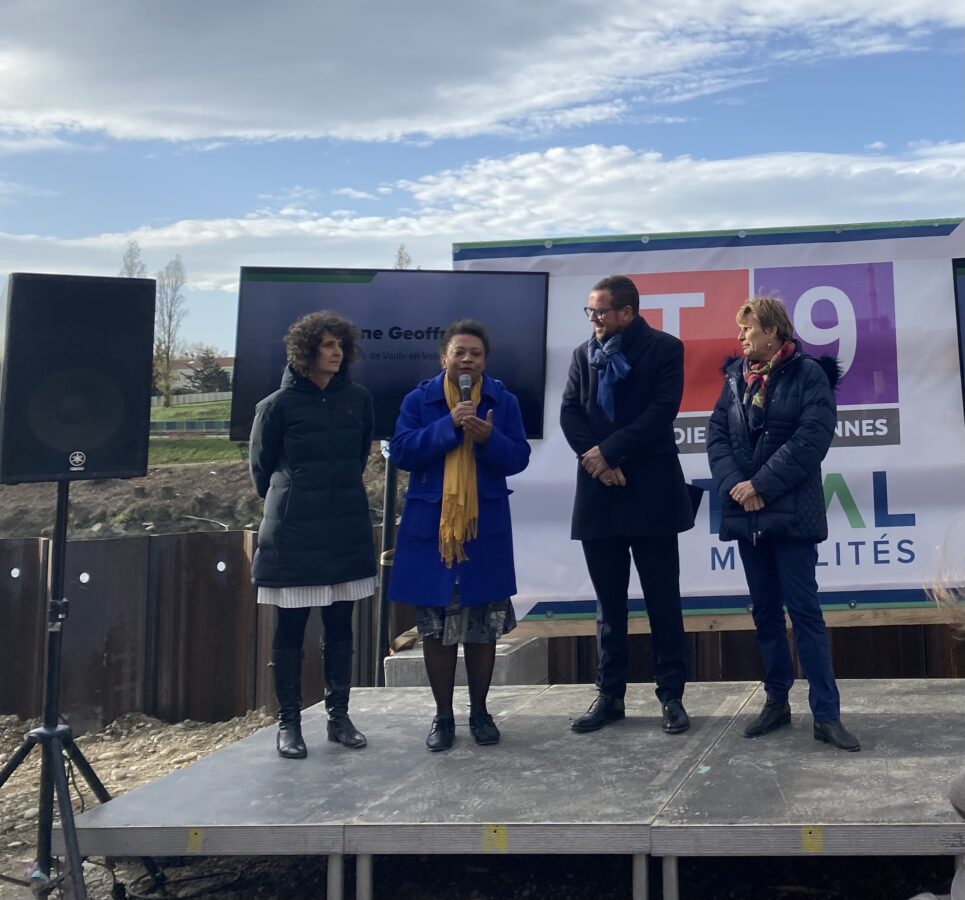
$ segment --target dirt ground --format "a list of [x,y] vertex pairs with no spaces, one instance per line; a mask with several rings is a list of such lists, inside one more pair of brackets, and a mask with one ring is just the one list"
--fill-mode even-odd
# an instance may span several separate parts
[[[251,483],[246,461],[153,466],[143,478],[78,481],[71,482],[69,492],[69,539],[103,538],[123,535],[221,530],[257,529],[263,506]],[[15,485],[0,485],[0,538],[49,537],[52,533],[55,515],[57,489],[53,482]],[[384,462],[375,443],[366,472],[365,482],[374,524],[381,523],[384,483]]]

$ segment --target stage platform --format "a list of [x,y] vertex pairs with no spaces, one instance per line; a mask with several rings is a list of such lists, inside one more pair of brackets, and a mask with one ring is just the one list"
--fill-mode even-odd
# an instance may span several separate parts
[[77,817],[78,838],[82,855],[113,856],[328,855],[328,900],[342,897],[343,855],[356,855],[356,897],[371,897],[373,854],[627,854],[633,856],[633,898],[646,898],[648,857],[662,857],[665,899],[678,898],[677,858],[730,855],[944,855],[965,861],[965,826],[946,801],[947,787],[965,763],[965,680],[864,680],[840,682],[844,722],[862,739],[861,753],[845,753],[813,740],[804,684],[794,686],[792,727],[755,740],[742,737],[743,724],[764,702],[761,686],[750,683],[688,684],[685,701],[693,726],[685,735],[664,736],[652,685],[631,685],[626,720],[586,736],[571,733],[568,720],[584,711],[595,693],[590,685],[494,687],[489,705],[504,736],[497,747],[477,747],[468,731],[465,692],[457,691],[457,739],[452,751],[432,755],[423,745],[433,708],[429,691],[415,687],[353,690],[352,716],[369,738],[369,748],[352,752],[326,740],[322,706],[306,710],[302,724],[310,755],[303,761],[282,760],[275,752],[273,727]]

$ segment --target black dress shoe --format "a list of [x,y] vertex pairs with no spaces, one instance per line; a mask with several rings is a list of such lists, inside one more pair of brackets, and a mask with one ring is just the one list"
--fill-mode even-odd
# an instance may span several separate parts
[[625,719],[625,706],[623,698],[617,698],[600,692],[584,714],[572,722],[571,729],[576,732],[581,733],[591,732],[599,729],[610,722]]
[[482,745],[490,745],[498,743],[500,738],[500,733],[490,714],[486,713],[476,716],[471,715],[469,719],[469,728],[477,744]]
[[860,751],[860,744],[857,738],[845,729],[839,719],[825,722],[814,722],[813,736],[816,740],[830,744],[839,749],[851,752]]
[[682,733],[689,729],[690,725],[690,721],[680,699],[671,699],[663,704],[662,711],[662,729],[665,733],[672,734]]
[[791,710],[787,699],[779,700],[768,698],[759,715],[744,728],[744,736],[750,738],[761,736],[791,723]]
[[448,750],[453,746],[455,730],[454,716],[434,716],[426,741],[426,745],[429,750],[435,752]]

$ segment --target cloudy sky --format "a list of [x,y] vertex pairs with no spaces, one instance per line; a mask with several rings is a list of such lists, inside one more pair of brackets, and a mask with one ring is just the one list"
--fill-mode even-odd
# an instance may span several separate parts
[[421,268],[450,269],[452,242],[916,219],[965,215],[965,5],[939,0],[853,0],[847,5],[796,0],[558,0],[551,4],[512,0],[331,3],[239,0],[5,0],[0,8],[0,277],[14,270],[116,275],[126,241],[137,239],[151,274],[180,253],[190,279],[184,336],[233,352],[238,269],[241,265],[391,267],[401,243]]

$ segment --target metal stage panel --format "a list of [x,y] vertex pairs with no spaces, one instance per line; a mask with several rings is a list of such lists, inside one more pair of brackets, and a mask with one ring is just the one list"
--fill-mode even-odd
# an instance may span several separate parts
[[319,704],[303,714],[303,730],[310,755],[303,761],[282,760],[274,750],[274,727],[265,729],[225,749],[77,817],[78,840],[83,855],[229,855],[432,852],[589,853],[649,853],[649,824],[756,689],[752,683],[690,685],[686,701],[694,725],[685,735],[669,736],[660,732],[660,707],[649,685],[632,685],[627,704],[628,719],[594,734],[578,735],[569,731],[569,719],[583,712],[595,693],[592,686],[536,686],[492,688],[489,706],[504,735],[499,746],[477,747],[467,730],[466,692],[456,689],[457,737],[452,751],[430,754],[423,744],[433,710],[430,692],[422,688],[354,689],[351,710],[354,722],[368,735],[369,747],[354,752],[325,740],[325,711]]
[[[842,722],[860,738],[861,752],[840,752],[813,739],[806,682],[798,682],[791,693],[792,726],[750,741],[742,735],[743,717],[728,728],[651,824],[652,853],[659,856],[960,855],[965,854],[965,823],[954,813],[947,798],[948,787],[965,763],[965,680],[930,680],[841,680]],[[761,687],[747,707],[747,714],[756,713],[765,700]]]
[[627,700],[627,719],[586,736],[571,733],[568,721],[584,710],[595,693],[590,685],[498,687],[490,692],[490,708],[504,736],[497,747],[477,747],[468,732],[465,689],[456,689],[457,735],[453,750],[433,755],[423,745],[434,706],[425,688],[372,688],[353,691],[352,716],[370,740],[367,749],[352,752],[325,739],[325,709],[315,705],[302,716],[309,757],[301,761],[282,760],[274,750],[274,728],[268,728],[189,766],[78,816],[76,824],[81,853],[108,856],[329,855],[330,896],[340,898],[343,854],[357,855],[359,898],[370,896],[373,855],[444,853],[630,854],[634,859],[634,898],[645,898],[647,856],[663,856],[664,898],[678,897],[677,857],[709,855],[947,855],[965,860],[965,829],[945,797],[965,758],[965,680],[842,681],[843,720],[862,740],[861,753],[845,753],[813,740],[804,682],[794,688],[792,726],[750,741],[742,736],[742,728],[764,700],[756,682],[688,684],[685,701],[694,726],[685,735],[667,736],[660,731],[660,707],[649,685],[632,685]]
[[[688,734],[669,736],[661,732],[661,708],[649,685],[632,685],[627,698],[627,719],[590,734],[574,734],[569,728],[570,719],[582,713],[594,696],[594,688],[584,685],[519,688],[510,705],[494,690],[490,709],[504,734],[498,747],[476,747],[467,729],[457,728],[457,745],[449,752],[430,755],[412,783],[368,805],[362,814],[346,824],[345,853],[379,854],[432,852],[431,846],[448,853],[648,853],[650,822],[751,695],[753,685],[718,683],[689,688],[686,699],[693,724]],[[419,752],[428,719],[418,722],[415,751]]]

